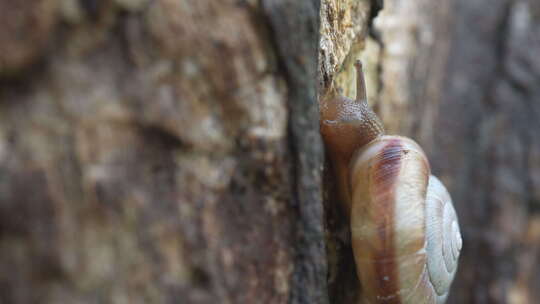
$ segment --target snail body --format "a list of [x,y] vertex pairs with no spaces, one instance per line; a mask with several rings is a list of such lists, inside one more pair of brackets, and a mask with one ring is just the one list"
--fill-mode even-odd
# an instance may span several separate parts
[[358,276],[362,285],[362,298],[364,303],[438,303],[444,303],[457,268],[457,262],[462,245],[458,222],[450,196],[442,183],[431,174],[428,160],[420,146],[409,138],[385,135],[381,122],[369,107],[367,103],[361,65],[357,62],[357,99],[351,100],[337,95],[321,101],[321,130],[337,180],[341,199],[350,218],[351,238]]

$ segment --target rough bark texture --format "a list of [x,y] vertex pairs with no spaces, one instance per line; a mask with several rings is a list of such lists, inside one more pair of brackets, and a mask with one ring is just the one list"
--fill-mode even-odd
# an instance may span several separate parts
[[22,1],[0,0],[0,303],[355,303],[360,293],[349,241],[348,222],[332,198],[335,191],[329,171],[322,182],[323,154],[319,136],[316,96],[337,90],[354,97],[353,61],[360,57],[366,65],[369,97],[390,133],[409,136],[418,141],[430,157],[432,170],[448,187],[460,217],[464,243],[459,272],[448,303],[535,303],[540,296],[540,86],[540,4],[534,0],[385,0],[362,0],[263,0],[259,1],[163,0],[50,0]]
[[1,1],[0,11],[0,303],[326,303],[326,273],[321,196],[322,147],[319,139],[316,88],[319,1],[229,1],[117,0],[113,1],[75,0]]

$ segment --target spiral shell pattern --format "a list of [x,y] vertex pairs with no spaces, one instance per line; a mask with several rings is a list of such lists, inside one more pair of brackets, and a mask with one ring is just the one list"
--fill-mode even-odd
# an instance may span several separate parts
[[426,226],[428,263],[428,270],[430,279],[438,298],[438,303],[444,303],[456,271],[459,254],[462,247],[462,241],[457,216],[452,203],[449,193],[439,179],[432,175],[430,176],[426,200]]

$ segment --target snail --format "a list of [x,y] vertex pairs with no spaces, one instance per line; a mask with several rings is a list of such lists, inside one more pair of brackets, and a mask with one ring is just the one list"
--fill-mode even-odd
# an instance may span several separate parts
[[431,175],[429,163],[423,151],[417,143],[406,137],[385,135],[381,121],[368,105],[361,61],[355,63],[357,78],[357,96],[355,101],[335,94],[322,99],[320,106],[321,132],[333,169],[341,199],[350,221],[351,239],[357,273],[362,287],[361,302],[366,303],[445,303],[449,289],[457,269],[457,263],[462,244],[458,221],[449,193],[439,179]]

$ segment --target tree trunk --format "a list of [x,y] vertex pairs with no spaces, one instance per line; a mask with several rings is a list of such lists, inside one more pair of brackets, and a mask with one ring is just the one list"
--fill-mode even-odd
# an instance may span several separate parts
[[110,1],[46,0],[18,2],[2,0],[0,8],[0,303],[326,303],[326,272],[321,195],[322,146],[319,138],[316,87],[319,1],[222,1],[122,0]]
[[413,137],[428,154],[433,171],[448,187],[459,215],[464,243],[458,273],[448,303],[534,303],[540,296],[540,136],[540,56],[540,6],[536,0],[385,0],[307,0],[216,1],[206,0],[52,0],[18,1],[0,0],[0,303],[356,303],[361,294],[350,247],[348,223],[334,199],[334,176],[324,168],[323,150],[318,132],[317,98],[335,87],[349,97],[354,95],[353,61],[361,57],[366,66],[369,96],[389,133]]

